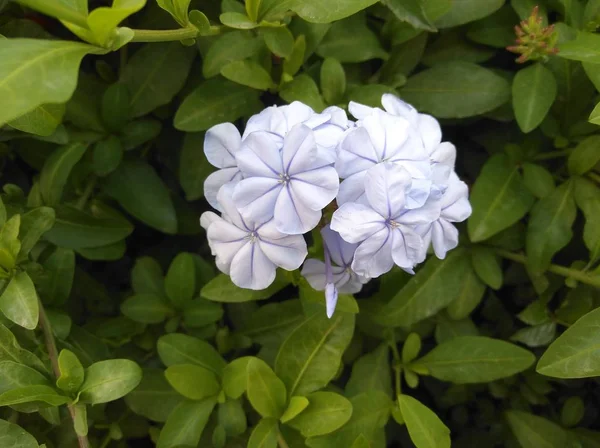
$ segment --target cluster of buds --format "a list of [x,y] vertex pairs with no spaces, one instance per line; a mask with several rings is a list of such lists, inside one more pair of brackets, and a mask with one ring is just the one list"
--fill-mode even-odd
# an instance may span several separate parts
[[548,56],[558,53],[558,49],[556,46],[558,35],[555,31],[553,24],[544,28],[542,18],[538,14],[539,11],[538,6],[535,6],[530,16],[515,27],[516,38],[516,45],[507,47],[507,50],[521,55],[515,61],[519,63],[523,63],[529,60],[546,60]]

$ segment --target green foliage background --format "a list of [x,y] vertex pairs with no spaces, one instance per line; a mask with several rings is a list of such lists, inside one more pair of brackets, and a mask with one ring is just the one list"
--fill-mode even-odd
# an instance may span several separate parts
[[[486,447],[600,447],[597,379],[600,374],[600,104],[600,0],[313,0],[125,0],[0,0],[0,166],[3,186],[0,205],[0,448],[228,447],[273,448]],[[197,218],[209,206],[203,199],[203,181],[213,169],[202,154],[203,132],[215,124],[230,120],[239,125],[265,107],[300,100],[319,111],[331,104],[346,107],[350,99],[376,107],[388,91],[441,120],[445,138],[458,146],[457,170],[470,186],[473,215],[461,229],[461,244],[444,260],[429,258],[413,277],[397,270],[367,285],[357,297],[341,296],[334,318],[326,319],[322,293],[313,291],[298,273],[280,273],[268,291],[241,290],[217,272]],[[524,32],[517,43],[514,28],[522,19]],[[317,237],[310,252],[319,256]]]

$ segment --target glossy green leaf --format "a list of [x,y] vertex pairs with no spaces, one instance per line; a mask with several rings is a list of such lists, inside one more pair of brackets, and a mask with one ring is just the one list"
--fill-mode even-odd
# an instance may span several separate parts
[[38,207],[21,215],[21,221],[19,231],[19,239],[21,246],[17,260],[18,261],[26,260],[30,252],[34,247],[40,238],[44,235],[52,228],[55,223],[55,211],[48,207]]
[[251,358],[246,365],[247,375],[247,395],[250,402],[254,409],[263,417],[268,417],[279,418],[284,413],[287,400],[286,388],[283,382],[278,378],[270,367],[263,361],[257,358]]
[[77,83],[77,73],[82,58],[88,53],[103,53],[101,49],[88,45],[71,41],[28,39],[0,39],[0,58],[3,62],[0,72],[0,95],[5,99],[0,116],[0,125],[18,118],[43,104],[58,103],[64,103],[70,98],[74,91]]
[[465,318],[458,320],[447,319],[442,315],[438,320],[434,333],[436,342],[440,344],[447,342],[455,338],[463,336],[479,336],[479,331],[471,319]]
[[291,75],[295,75],[300,69],[304,61],[306,50],[306,39],[304,35],[300,35],[295,40],[292,52],[288,58],[284,60],[283,65],[283,69],[285,74]]
[[97,175],[102,177],[106,176],[117,169],[123,158],[123,147],[120,140],[115,136],[109,136],[106,140],[102,140],[95,145],[93,149],[93,165],[94,171]]
[[308,407],[296,417],[286,424],[298,430],[305,437],[314,437],[331,433],[346,424],[350,418],[353,410],[351,402],[346,398],[338,394],[331,392],[313,392],[307,396],[309,403]]
[[589,119],[590,122],[594,124],[600,125],[600,104],[599,102],[591,113]]
[[203,131],[216,124],[228,121],[233,121],[244,115],[249,115],[262,108],[258,100],[258,91],[223,79],[216,78],[205,81],[201,84],[189,95],[185,99],[179,108],[174,119],[174,125],[179,130],[189,132]]
[[7,327],[0,323],[0,361],[8,360],[18,363],[24,364],[37,370],[46,373],[47,369],[40,359],[34,354],[22,348],[13,334]]
[[425,1],[421,0],[410,0],[406,1],[398,0],[383,0],[382,3],[387,6],[400,21],[407,22],[415,28],[430,31],[436,31],[435,27],[427,16],[425,10]]
[[524,186],[517,166],[512,166],[508,157],[502,153],[490,158],[484,166],[471,192],[470,201],[474,210],[468,221],[468,231],[471,241],[476,242],[483,241],[509,227],[521,219],[529,210],[535,200]]
[[[190,48],[182,46],[179,42],[164,42],[162,43],[152,43],[148,44],[135,53],[124,68],[120,80],[128,89],[130,93],[130,105],[132,117],[139,117],[145,115],[160,106],[170,103],[174,97],[184,85],[192,64],[194,53]],[[162,0],[163,2],[182,3],[182,0]],[[187,12],[187,4],[184,8]],[[187,17],[187,13],[183,17]]]
[[275,361],[275,373],[286,385],[289,396],[306,394],[322,388],[330,382],[336,374],[343,352],[350,342],[354,328],[354,316],[349,314],[340,314],[329,320],[324,313],[319,312],[312,315],[294,329],[283,343],[280,348]]
[[176,21],[182,26],[186,26],[188,22],[188,13],[189,5],[191,0],[157,0],[158,5],[163,9],[171,14]]
[[131,95],[127,86],[119,81],[109,86],[105,91],[102,97],[101,104],[101,115],[102,121],[106,128],[114,132],[120,131],[127,123],[131,119],[130,100]]
[[550,70],[546,68],[539,62],[526,68],[522,69],[515,75],[512,86],[512,92],[513,108],[517,122],[522,131],[526,133],[530,132],[538,126],[542,122],[549,111],[557,95],[557,85],[554,76]]
[[34,436],[24,430],[16,424],[4,420],[0,420],[0,445],[3,446],[15,448],[38,448],[39,446]]
[[125,300],[121,305],[121,311],[124,315],[137,322],[148,324],[153,324],[162,322],[168,317],[175,313],[174,311],[165,300],[161,297],[151,293],[141,293],[133,296]]
[[404,342],[402,349],[402,355],[401,359],[403,364],[407,364],[417,357],[421,350],[421,340],[420,336],[416,333],[410,333]]
[[585,218],[585,223],[583,231],[583,240],[590,253],[590,260],[593,262],[600,258],[600,229],[596,224],[597,220],[600,215],[600,189],[591,182],[581,178],[575,178],[575,200],[579,209],[581,209]]
[[568,244],[573,235],[572,228],[576,215],[576,207],[573,192],[574,183],[568,182],[554,189],[551,194],[537,202],[531,210],[526,239],[527,265],[532,272],[537,273],[545,271],[551,263],[553,257],[557,252]]
[[493,289],[499,289],[503,283],[503,274],[500,260],[493,250],[489,248],[481,246],[482,247],[475,247],[472,252],[472,264],[480,279]]
[[600,37],[599,35],[587,32],[579,32],[577,36],[574,40],[570,40],[559,45],[559,54],[561,58],[592,63],[600,63]]
[[254,89],[263,90],[267,90],[275,85],[274,84],[269,73],[258,63],[252,60],[246,59],[247,60],[233,61],[221,68],[221,75],[235,83],[250,87]]
[[281,423],[286,423],[296,417],[306,409],[309,405],[309,401],[306,397],[302,396],[292,396],[289,401],[288,406],[283,414],[280,419]]
[[247,31],[235,31],[221,35],[212,45],[204,58],[202,70],[203,70],[203,75],[207,78],[213,77],[219,74],[222,68],[231,62],[241,60],[255,55],[263,45],[260,39]]
[[314,80],[306,74],[302,74],[294,78],[294,80],[284,85],[279,92],[282,99],[289,103],[296,101],[302,102],[308,105],[318,112],[322,111],[326,106],[320,94],[317,86]]
[[450,439],[450,431],[434,412],[413,397],[402,394],[397,397],[400,409],[411,439],[417,448],[449,448],[451,444]]
[[290,281],[282,276],[278,276],[272,285],[266,289],[262,290],[252,290],[241,288],[233,284],[229,276],[223,274],[219,274],[204,286],[201,290],[201,296],[211,301],[227,303],[235,303],[260,300],[268,298],[288,284]]
[[236,436],[245,432],[247,428],[247,419],[241,400],[233,400],[229,399],[223,403],[219,404],[218,413],[218,420],[220,425],[223,426],[228,436]]
[[170,266],[165,279],[165,291],[169,299],[175,306],[180,307],[192,299],[195,289],[196,274],[195,269],[195,264],[191,254],[183,252],[175,257]]
[[279,430],[277,420],[272,418],[262,418],[253,430],[248,441],[247,448],[277,448],[278,444],[277,439]]
[[596,309],[579,319],[551,344],[539,360],[536,369],[540,374],[558,378],[586,378],[600,375],[600,365],[597,354],[599,344],[598,335],[595,329],[600,319],[600,309]]
[[461,336],[439,345],[423,357],[413,363],[428,370],[429,374],[441,380],[461,384],[488,382],[511,376],[524,370],[533,364],[535,358],[532,353],[520,347],[501,340],[477,336]]
[[59,406],[67,403],[70,401],[69,397],[60,394],[52,387],[44,385],[31,385],[11,389],[1,394],[0,395],[0,406],[7,406],[39,402],[53,406]]
[[133,390],[140,383],[142,376],[142,370],[135,362],[125,359],[110,359],[112,360],[101,361],[93,364],[85,370],[85,379],[79,390],[79,397],[81,402],[93,404],[104,403],[116,400],[124,396]]
[[139,294],[143,294],[146,293],[161,296],[165,294],[163,272],[159,263],[154,259],[150,257],[139,257],[136,261],[131,272],[131,283],[134,291]]
[[207,397],[215,396],[220,390],[220,386],[215,373],[200,366],[192,364],[177,364],[167,368],[165,372],[165,376],[170,385],[178,392],[186,398],[194,400],[201,400]]
[[158,137],[162,128],[161,122],[150,118],[141,118],[127,123],[120,132],[121,142],[125,151],[128,151],[136,148]]
[[83,384],[85,375],[84,369],[81,363],[75,354],[67,349],[62,349],[58,358],[58,364],[60,372],[60,377],[57,379],[56,384],[58,388],[70,394],[75,394]]
[[220,376],[226,363],[213,346],[206,342],[188,335],[174,333],[161,336],[158,341],[157,345],[158,353],[161,359],[166,366],[170,366],[180,364],[195,364],[205,368]]
[[144,368],[141,382],[135,389],[125,396],[125,401],[132,411],[153,421],[158,422],[165,422],[173,410],[183,401],[183,397],[173,389],[165,378],[163,369],[153,368]]
[[203,299],[198,299],[189,303],[185,308],[183,314],[185,325],[192,328],[197,328],[205,326],[218,321],[223,317],[224,312],[222,306],[217,303],[213,303]]
[[6,318],[27,329],[32,330],[36,328],[39,316],[39,312],[38,297],[33,283],[27,272],[23,271],[14,275],[6,288],[0,297],[0,309]]
[[63,117],[65,113],[65,104],[42,104],[26,114],[8,122],[9,126],[24,132],[47,137],[53,134],[57,128],[62,122]]
[[569,172],[574,175],[581,175],[593,169],[600,160],[600,136],[596,135],[592,135],[581,141],[570,154],[568,160],[568,164]]
[[230,397],[236,399],[240,397],[247,389],[247,368],[249,361],[254,358],[248,356],[244,356],[236,359],[229,363],[223,370],[223,391]]
[[459,1],[453,1],[449,10],[433,23],[440,28],[448,28],[481,19],[493,13],[497,10],[504,4],[504,0],[463,0]]
[[561,424],[567,427],[572,427],[577,425],[581,420],[584,416],[585,412],[585,404],[582,398],[578,396],[572,396],[565,401],[561,410]]
[[284,339],[304,318],[302,310],[302,306],[299,300],[291,300],[279,303],[269,303],[261,307],[248,318],[241,329],[241,333],[245,336],[262,345],[276,344]]
[[338,60],[331,58],[326,58],[323,62],[320,73],[320,84],[324,99],[330,104],[336,104],[341,101],[346,89],[346,77],[343,66],[341,64]]
[[522,411],[510,410],[505,413],[506,419],[512,432],[523,448],[556,448],[568,446],[567,442],[568,436],[566,431],[556,424],[542,417],[530,414]]
[[320,23],[327,23],[334,22],[354,14],[376,3],[374,0],[331,0],[330,2],[324,3],[318,0],[290,0],[289,7],[303,19],[309,22]]
[[219,15],[219,20],[226,26],[237,29],[246,30],[255,28],[259,25],[244,14],[235,12],[227,12]]
[[370,353],[364,355],[354,362],[350,378],[346,385],[345,392],[346,396],[351,397],[370,391],[377,390],[391,396],[392,392],[392,384],[391,373],[389,369],[390,362],[389,357],[389,346],[386,344],[382,344],[377,349]]
[[530,192],[537,198],[543,198],[549,195],[555,189],[555,183],[552,174],[545,168],[543,166],[531,163],[524,163],[522,167],[523,171],[523,182]]
[[3,393],[9,390],[22,387],[36,385],[43,385],[50,386],[50,382],[47,377],[43,375],[38,371],[23,364],[12,361],[5,360],[0,362],[0,393]]
[[278,57],[287,58],[292,54],[294,47],[294,37],[287,27],[277,27],[275,28],[263,28],[262,34],[266,44],[270,51]]
[[197,446],[216,402],[214,398],[210,397],[200,401],[185,401],[179,404],[171,413],[160,433],[157,445],[157,448],[174,448],[184,446]]
[[54,206],[60,202],[64,189],[71,171],[75,165],[83,156],[87,148],[86,144],[80,143],[74,143],[55,150],[47,160],[40,174],[40,186],[42,197],[47,205]]
[[468,317],[473,310],[478,306],[482,299],[486,290],[486,286],[481,280],[472,265],[471,267],[466,269],[458,294],[454,300],[447,306],[447,312],[451,319],[458,320]]
[[118,201],[124,209],[138,219],[150,226],[165,233],[174,234],[177,230],[177,218],[172,201],[166,186],[153,168],[147,163],[140,161],[122,163],[117,170],[108,177],[105,187],[108,194]]
[[410,325],[433,315],[456,299],[461,292],[463,276],[470,268],[469,256],[465,251],[458,249],[448,254],[445,260],[440,260],[432,256],[427,262],[391,300],[377,311],[375,318],[376,322],[382,325],[393,327]]

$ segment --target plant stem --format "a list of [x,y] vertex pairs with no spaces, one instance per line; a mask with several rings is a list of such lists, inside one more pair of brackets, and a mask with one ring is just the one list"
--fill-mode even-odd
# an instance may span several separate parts
[[280,448],[289,448],[289,446],[285,440],[280,431],[278,434],[278,444]]
[[[600,276],[591,276],[582,271],[557,265],[551,264],[548,269],[548,271],[565,277],[572,278],[583,283],[599,288],[600,288]],[[497,254],[504,258],[524,264],[528,261],[525,255],[508,251],[503,249],[494,248]]]
[[591,171],[587,173],[587,176],[592,180],[599,184],[600,184],[600,175],[594,172]]
[[152,30],[134,29],[134,36],[131,42],[154,42],[177,41],[198,37],[198,30],[194,27],[189,27],[171,30]]
[[402,391],[401,375],[402,369],[402,362],[395,338],[395,334],[393,330],[389,330],[391,335],[388,343],[392,351],[392,354],[395,362],[392,367],[394,371],[395,385],[396,396],[401,395]]
[[560,150],[548,152],[536,155],[534,158],[536,160],[545,160],[564,157],[569,156],[572,151],[572,149],[563,149],[565,150]]
[[88,181],[88,182],[82,195],[76,204],[76,208],[80,210],[84,208],[96,185],[98,178],[94,174]]
[[60,2],[44,0],[17,0],[21,5],[25,6],[49,16],[74,24],[85,29],[89,29],[86,16],[77,12],[73,9],[62,6]]
[[[61,375],[58,361],[58,352],[55,341],[50,322],[48,318],[43,305],[41,301],[39,301],[39,325],[43,333],[48,353],[54,374],[58,379]],[[79,448],[90,448],[89,442],[86,436],[78,435]],[[67,406],[72,419],[75,421],[75,411],[72,405],[67,405]]]

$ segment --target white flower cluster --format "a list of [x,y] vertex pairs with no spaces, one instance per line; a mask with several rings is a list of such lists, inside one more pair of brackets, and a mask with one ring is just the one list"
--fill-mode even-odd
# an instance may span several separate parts
[[[440,124],[431,116],[419,113],[411,106],[391,94],[381,97],[384,110],[350,102],[349,111],[358,120],[352,123],[341,108],[331,106],[319,114],[300,102],[280,107],[273,106],[250,118],[242,136],[231,122],[214,126],[206,132],[204,150],[209,162],[219,169],[208,177],[205,184],[205,195],[209,203],[222,213],[205,212],[200,219],[218,267],[242,288],[264,289],[274,282],[276,267],[294,271],[304,263],[302,273],[314,289],[325,290],[328,316],[333,315],[338,293],[357,293],[368,280],[390,271],[394,264],[411,274],[416,265],[424,260],[429,246],[440,259],[458,245],[458,232],[453,223],[467,219],[471,213],[467,187],[454,172],[456,149],[450,142],[443,142]],[[303,235],[317,227],[322,219],[322,210],[335,199],[338,207],[329,223],[322,226],[324,261],[313,259],[306,260],[307,248]]]

